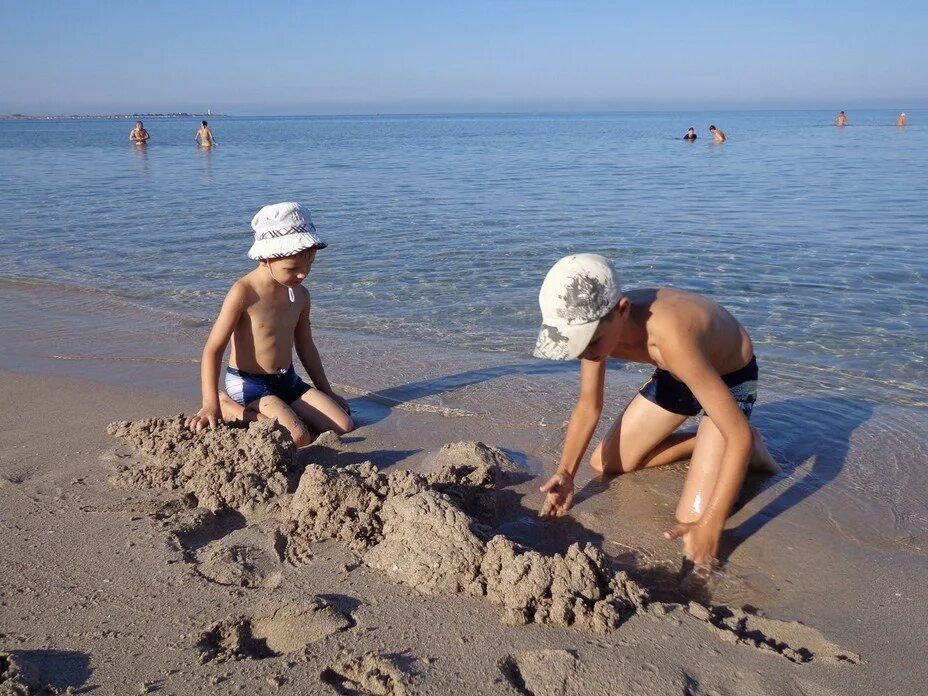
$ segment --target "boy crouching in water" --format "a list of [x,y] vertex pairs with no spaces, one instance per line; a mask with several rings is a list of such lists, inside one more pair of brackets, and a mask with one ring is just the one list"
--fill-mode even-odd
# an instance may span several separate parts
[[[309,292],[302,286],[318,250],[327,246],[317,234],[309,216],[297,203],[281,203],[263,207],[252,220],[255,241],[247,255],[258,262],[257,268],[235,282],[229,291],[203,350],[201,364],[202,408],[187,424],[196,433],[223,420],[272,418],[288,429],[298,447],[309,445],[319,433],[330,429],[342,434],[354,429],[347,401],[334,392],[325,375],[320,356],[312,338],[309,317],[311,305]],[[231,337],[232,347],[225,382],[228,395],[220,397],[217,386],[221,361]],[[292,362],[293,347],[316,388],[309,387],[295,372]]]
[[[740,490],[748,467],[772,473],[779,471],[757,431],[748,422],[756,398],[758,371],[752,341],[738,321],[723,308],[703,296],[665,287],[620,291],[611,262],[599,255],[581,254],[563,258],[550,269],[539,292],[543,321],[535,351],[536,357],[560,360],[580,358],[580,393],[569,421],[559,468],[540,490],[547,493],[541,516],[565,516],[574,496],[574,477],[603,410],[606,357],[651,364],[658,368],[625,409],[591,456],[591,468],[602,474],[622,474],[690,458],[690,465],[676,513],[677,524],[664,534],[667,539],[682,539],[687,557],[693,561],[698,574],[704,575],[714,566],[724,525]],[[675,432],[688,417],[704,414],[696,432]]]

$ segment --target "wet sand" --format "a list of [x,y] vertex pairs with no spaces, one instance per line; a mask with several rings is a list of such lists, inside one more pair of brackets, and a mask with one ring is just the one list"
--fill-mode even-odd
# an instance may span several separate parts
[[[513,355],[467,353],[322,331],[319,340],[330,374],[351,399],[362,426],[337,446],[306,455],[329,469],[370,461],[387,471],[430,472],[444,443],[476,439],[501,448],[523,475],[500,490],[502,509],[492,531],[548,557],[565,553],[572,542],[590,542],[649,591],[653,605],[682,604],[665,612],[633,611],[608,633],[551,624],[505,625],[500,606],[478,592],[421,592],[390,573],[381,551],[370,564],[338,540],[313,540],[298,564],[279,555],[278,519],[260,504],[251,510],[193,507],[183,491],[112,482],[113,473],[131,460],[126,443],[104,433],[108,422],[170,416],[197,408],[195,357],[203,327],[180,327],[109,304],[103,312],[34,293],[14,297],[5,289],[6,316],[0,329],[0,382],[6,404],[0,436],[0,654],[0,665],[22,665],[42,684],[108,693],[333,693],[353,688],[364,693],[617,693],[719,693],[918,693],[924,681],[925,571],[925,411],[812,394],[765,394],[756,419],[786,471],[782,477],[749,481],[742,507],[729,522],[727,574],[707,591],[680,593],[680,548],[660,538],[682,483],[683,465],[607,481],[581,478],[578,504],[570,518],[547,523],[533,518],[541,499],[536,477],[553,466],[567,409],[549,394],[571,389],[571,373]],[[740,608],[785,622],[755,629],[810,653],[808,661],[792,661],[785,652],[756,646],[702,618],[698,606]],[[638,376],[621,372],[610,375],[610,398],[622,400],[635,389]],[[861,658],[859,664],[836,658],[816,636]],[[780,631],[798,620],[815,632]],[[272,491],[266,498],[286,503],[289,494]]]

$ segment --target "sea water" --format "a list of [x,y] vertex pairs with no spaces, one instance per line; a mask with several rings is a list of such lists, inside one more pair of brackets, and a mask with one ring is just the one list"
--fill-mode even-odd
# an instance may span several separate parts
[[[263,204],[287,200],[304,202],[329,247],[318,255],[308,283],[313,295],[313,324],[489,351],[530,353],[539,321],[537,290],[549,266],[562,255],[586,250],[613,258],[623,287],[670,285],[707,294],[730,309],[749,330],[767,367],[784,380],[819,384],[881,401],[924,404],[928,399],[925,363],[928,346],[928,173],[928,126],[912,111],[908,128],[896,128],[890,111],[851,112],[851,126],[836,128],[828,111],[241,118],[211,120],[219,146],[207,151],[194,147],[195,119],[149,119],[147,147],[128,143],[131,121],[0,121],[0,278],[101,290],[146,308],[171,311],[192,320],[212,318],[233,279],[249,271],[250,219]],[[718,146],[706,131],[712,121],[730,138]],[[690,125],[701,135],[693,144],[680,139]]]

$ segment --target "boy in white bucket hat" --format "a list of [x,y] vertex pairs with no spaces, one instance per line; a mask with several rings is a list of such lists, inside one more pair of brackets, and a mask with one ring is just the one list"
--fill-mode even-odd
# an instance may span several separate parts
[[[202,408],[187,424],[195,432],[217,425],[220,420],[274,418],[289,430],[297,446],[307,446],[321,432],[332,429],[343,435],[354,428],[347,402],[332,389],[325,374],[319,353],[313,341],[310,326],[310,295],[302,285],[309,272],[317,251],[327,246],[318,235],[308,212],[297,203],[286,202],[263,207],[253,218],[254,242],[247,255],[259,263],[255,269],[235,283],[229,291],[203,350],[201,365]],[[217,385],[221,362],[230,338],[232,345],[225,381],[228,397],[220,397]],[[315,388],[311,388],[295,372],[292,361],[294,347]]]
[[[622,294],[612,264],[602,256],[578,253],[559,260],[548,272],[539,295],[543,322],[535,350],[536,357],[560,360],[580,359],[580,394],[569,421],[559,468],[541,488],[547,495],[540,513],[544,516],[564,516],[573,501],[575,475],[603,410],[606,358],[653,364],[657,370],[623,411],[591,456],[590,465],[598,474],[621,474],[690,458],[690,467],[676,513],[677,524],[664,536],[683,539],[686,553],[702,576],[714,566],[724,525],[742,484],[748,466],[768,472],[779,471],[757,431],[748,422],[756,397],[758,370],[751,339],[735,318],[722,307],[702,296],[666,287],[632,290]],[[689,416],[703,415],[696,432],[675,432]]]

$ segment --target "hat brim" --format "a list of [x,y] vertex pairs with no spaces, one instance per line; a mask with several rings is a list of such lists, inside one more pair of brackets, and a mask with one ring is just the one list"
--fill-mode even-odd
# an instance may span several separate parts
[[247,255],[254,260],[260,260],[289,257],[310,249],[322,249],[328,245],[318,237],[304,232],[255,241]]
[[570,360],[578,358],[588,346],[599,324],[599,318],[597,320],[583,324],[555,326],[543,324],[538,336],[533,354],[534,357],[553,360]]

